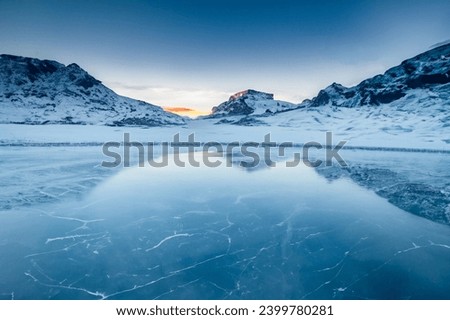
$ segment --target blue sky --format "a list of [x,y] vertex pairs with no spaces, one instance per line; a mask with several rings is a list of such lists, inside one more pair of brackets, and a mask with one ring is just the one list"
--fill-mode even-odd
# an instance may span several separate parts
[[207,110],[228,98],[231,93],[249,88],[275,93],[275,98],[298,102],[313,96],[322,88],[335,81],[347,85],[353,85],[427,49],[432,45],[450,39],[450,1],[364,1],[281,1],[201,1],[197,0],[183,1],[120,1],[116,0],[102,1],[42,1],[0,0],[0,52],[56,60],[66,64],[76,62],[94,76],[119,93],[163,106],[178,106]]

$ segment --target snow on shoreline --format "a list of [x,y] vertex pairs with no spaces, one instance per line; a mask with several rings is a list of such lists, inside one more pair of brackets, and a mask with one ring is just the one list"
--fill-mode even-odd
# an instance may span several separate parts
[[194,134],[196,142],[215,142],[226,143],[235,141],[242,142],[263,142],[265,135],[270,134],[271,141],[276,143],[291,142],[298,145],[313,141],[324,144],[326,140],[326,131],[331,131],[333,135],[333,146],[342,140],[348,141],[345,146],[351,148],[376,149],[417,149],[430,150],[446,152],[450,151],[449,136],[442,132],[433,132],[423,136],[418,130],[398,132],[394,133],[388,130],[343,130],[339,127],[327,126],[306,127],[258,126],[240,126],[224,124],[214,126],[214,120],[194,120],[183,126],[157,127],[148,128],[130,127],[117,127],[86,125],[40,125],[0,124],[0,145],[37,144],[51,144],[100,145],[108,141],[123,142],[125,133],[130,133],[130,141],[138,141],[143,143],[152,142],[173,142],[176,134],[180,134],[180,141],[187,142],[189,134]]

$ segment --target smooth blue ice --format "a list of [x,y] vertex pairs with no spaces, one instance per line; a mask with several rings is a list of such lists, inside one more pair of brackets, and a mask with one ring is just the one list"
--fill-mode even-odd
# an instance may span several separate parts
[[0,213],[0,245],[0,298],[39,299],[363,299],[450,299],[450,227],[432,222],[400,210],[375,194],[343,178],[330,183],[313,169],[302,165],[290,169],[278,162],[277,167],[246,170],[237,166],[212,168],[178,167],[172,164],[165,168],[137,167],[125,169],[100,184],[84,200],[39,205]]

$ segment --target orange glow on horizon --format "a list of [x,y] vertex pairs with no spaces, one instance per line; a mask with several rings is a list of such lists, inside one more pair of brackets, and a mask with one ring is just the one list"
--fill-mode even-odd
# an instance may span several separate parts
[[195,117],[199,116],[206,115],[210,114],[210,112],[201,110],[191,109],[193,108],[182,107],[166,106],[168,107],[163,107],[164,110],[169,112],[184,116]]

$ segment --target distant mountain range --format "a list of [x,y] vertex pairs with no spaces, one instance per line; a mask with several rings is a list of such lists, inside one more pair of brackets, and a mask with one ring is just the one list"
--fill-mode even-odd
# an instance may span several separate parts
[[[248,126],[267,125],[295,126],[305,124],[305,116],[322,125],[326,117],[338,120],[347,109],[353,109],[360,117],[363,113],[365,118],[378,117],[398,117],[403,114],[412,114],[432,118],[435,125],[445,127],[450,126],[450,44],[447,43],[405,61],[399,65],[388,70],[382,75],[378,75],[350,88],[334,83],[319,92],[317,96],[297,104],[274,99],[272,94],[249,89],[232,95],[229,100],[213,108],[211,114],[201,119],[217,119],[216,124],[231,124]],[[148,103],[120,96],[115,93],[74,63],[66,66],[54,61],[42,60],[0,54],[0,123],[49,124],[99,124],[117,126],[152,126],[185,124],[185,119]],[[400,131],[405,130],[399,122]]]
[[[449,112],[450,100],[450,44],[445,44],[402,62],[399,66],[389,69],[385,73],[363,81],[359,84],[350,88],[334,83],[319,92],[317,96],[312,99],[308,99],[297,105],[292,103],[274,100],[272,94],[261,92],[250,89],[231,96],[229,100],[212,109],[212,114],[207,118],[225,118],[216,123],[228,123],[250,125],[256,125],[267,122],[264,118],[288,111],[283,117],[298,118],[299,110],[315,111],[328,113],[346,108],[365,110],[370,114],[384,106],[390,105],[393,111],[404,111],[409,113],[428,114],[435,117]],[[442,120],[450,126],[450,117]]]
[[8,55],[0,55],[0,123],[41,124],[95,124],[117,126],[145,126],[180,125],[185,123],[184,119],[177,115],[166,112],[160,107],[136,100],[118,95],[74,63],[67,66],[54,61],[34,59]]

